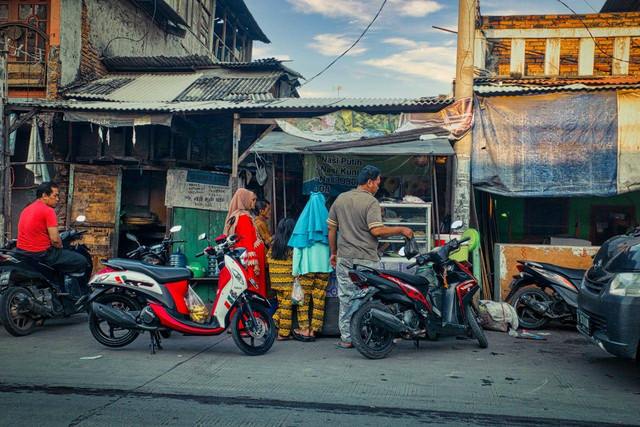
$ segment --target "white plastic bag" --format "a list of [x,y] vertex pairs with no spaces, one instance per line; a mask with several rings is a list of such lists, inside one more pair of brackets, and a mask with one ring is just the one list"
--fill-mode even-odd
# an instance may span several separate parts
[[208,316],[209,312],[204,303],[201,299],[189,285],[187,295],[185,298],[185,302],[189,311],[189,315],[194,322],[200,323],[204,323]]
[[295,277],[292,290],[292,304],[295,305],[303,305],[304,303],[304,293],[298,277]]

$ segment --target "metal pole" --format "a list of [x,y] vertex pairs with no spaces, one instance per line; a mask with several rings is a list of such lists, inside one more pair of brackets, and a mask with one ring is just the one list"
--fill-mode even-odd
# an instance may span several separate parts
[[234,195],[238,188],[238,167],[239,145],[241,137],[241,130],[239,121],[240,117],[240,113],[234,113],[233,118],[233,128],[232,151],[232,164],[231,185],[231,189]]
[[[475,32],[476,0],[459,0],[459,7],[456,68],[455,95],[456,100],[473,97],[474,40]],[[456,153],[454,169],[455,171],[452,213],[453,220],[462,220],[465,229],[469,226],[470,218],[470,174],[471,132],[468,133],[454,144],[454,149]]]
[[282,174],[283,180],[282,178],[283,194],[283,213],[284,211],[283,217],[286,218],[287,216],[287,209],[286,211],[287,206],[286,185],[286,179],[285,158],[286,154],[282,154]]
[[272,168],[272,202],[273,210],[272,208],[273,213],[274,229],[273,227],[274,233],[276,229],[278,221],[277,220],[277,207],[276,184],[276,167],[277,155],[274,154],[272,160],[271,164]]

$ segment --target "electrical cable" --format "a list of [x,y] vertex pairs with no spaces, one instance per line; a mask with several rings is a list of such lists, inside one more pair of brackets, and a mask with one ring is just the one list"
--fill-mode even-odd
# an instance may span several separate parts
[[363,37],[372,25],[376,20],[380,14],[388,0],[384,0],[381,5],[378,11],[371,21],[367,26],[362,33],[351,46],[336,58],[328,65],[321,71],[299,86],[300,88],[309,83],[322,74],[327,70],[340,59],[348,53]]
[[617,58],[610,54],[604,51],[591,32],[587,25],[579,15],[570,7],[562,0],[555,0],[564,6],[573,13],[573,14],[582,24],[587,31],[589,35],[594,42],[595,46],[606,56],[611,58],[617,61],[631,63],[636,63],[634,64],[640,63],[640,61],[626,60]]
[[135,43],[137,43],[141,41],[145,38],[146,38],[155,19],[156,12],[157,8],[157,0],[154,0],[154,7],[153,14],[146,31],[142,37],[140,39],[136,40],[130,38],[125,36],[121,36],[113,38],[109,41],[104,49],[103,49],[102,54],[103,58],[107,50],[110,45],[114,40],[123,39],[129,40]]

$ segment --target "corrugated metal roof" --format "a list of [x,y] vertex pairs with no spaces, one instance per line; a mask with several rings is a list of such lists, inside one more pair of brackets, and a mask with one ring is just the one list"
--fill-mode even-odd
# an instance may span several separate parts
[[509,95],[533,93],[545,93],[571,91],[596,91],[605,90],[628,89],[635,89],[640,88],[640,84],[605,85],[588,85],[575,83],[567,85],[557,86],[537,86],[507,85],[500,86],[492,85],[474,85],[473,89],[476,94],[483,95],[488,95],[492,94],[499,95]]
[[78,100],[56,101],[37,100],[29,101],[12,101],[9,105],[17,107],[40,107],[48,109],[92,111],[146,111],[179,112],[197,112],[235,110],[280,110],[355,109],[379,107],[412,107],[430,105],[443,107],[450,104],[453,100],[434,98],[427,104],[429,98],[423,98],[419,100],[407,98],[284,98],[268,101],[263,100],[234,102],[229,100],[208,101],[154,102],[118,102]]
[[176,101],[201,101],[224,100],[241,100],[254,99],[251,95],[257,95],[262,97],[262,99],[274,99],[270,95],[270,91],[283,74],[276,71],[264,76],[256,78],[231,78],[209,77],[201,77],[191,85],[187,89],[174,99]]
[[[121,75],[103,78],[92,82],[87,85],[73,90],[68,93],[68,97],[83,99],[98,99],[122,102],[149,101],[172,101],[202,75],[194,73],[192,74],[155,74]],[[113,83],[123,83],[118,85]]]
[[601,86],[608,85],[631,84],[640,84],[640,77],[634,76],[613,76],[593,77],[525,77],[521,78],[495,77],[482,77],[474,79],[474,84],[513,85],[532,85],[555,86],[564,86],[574,84],[597,85]]
[[640,5],[637,0],[607,0],[600,10],[600,13],[622,12],[639,11],[640,9]]

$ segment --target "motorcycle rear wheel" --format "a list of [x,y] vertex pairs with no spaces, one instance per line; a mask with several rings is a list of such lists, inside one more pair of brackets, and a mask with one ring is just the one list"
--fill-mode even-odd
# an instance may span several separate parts
[[17,337],[24,336],[31,334],[36,325],[36,321],[30,313],[19,313],[17,305],[19,296],[24,295],[33,299],[33,294],[27,289],[21,286],[11,286],[2,296],[0,303],[0,316],[4,327],[10,334]]
[[[113,327],[107,321],[99,319],[96,314],[91,311],[89,314],[89,328],[94,338],[100,343],[108,347],[118,348],[128,345],[134,341],[140,335],[140,331]],[[108,293],[97,298],[95,302],[106,305],[125,311],[139,311],[141,308],[137,301],[124,294],[114,293]],[[123,335],[116,337],[115,331],[128,331]],[[105,326],[107,329],[103,329]]]
[[472,304],[468,304],[465,308],[465,316],[468,324],[474,337],[478,342],[479,348],[488,348],[488,341],[485,335],[483,330],[478,323],[476,319],[476,311]]
[[378,301],[368,301],[353,314],[350,325],[351,338],[355,348],[364,356],[371,359],[381,359],[387,356],[392,350],[395,344],[393,338],[393,334],[389,331],[371,324],[370,321],[371,316],[370,312],[374,308],[391,314],[390,308]]
[[535,300],[536,301],[546,303],[552,301],[549,295],[541,289],[534,287],[528,287],[520,290],[514,295],[511,301],[511,304],[515,309],[518,316],[519,325],[525,329],[543,329],[550,321],[550,319],[536,312],[525,304],[522,300],[523,296],[526,296]]
[[248,317],[239,306],[232,317],[231,328],[231,334],[236,345],[246,354],[252,356],[261,355],[267,352],[272,346],[276,337],[276,328],[273,320],[266,308],[261,305],[255,304],[250,308],[258,324],[252,331],[246,328]]

